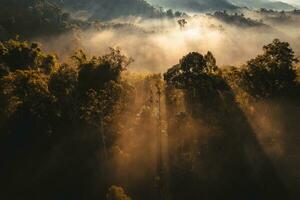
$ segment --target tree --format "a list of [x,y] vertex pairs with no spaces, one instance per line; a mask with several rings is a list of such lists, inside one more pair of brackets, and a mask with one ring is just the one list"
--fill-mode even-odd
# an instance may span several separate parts
[[17,109],[22,106],[26,106],[29,111],[33,114],[37,114],[39,116],[46,111],[47,105],[42,104],[51,100],[51,95],[48,89],[48,77],[42,73],[38,71],[34,70],[18,70],[10,73],[8,75],[1,78],[1,94],[7,101],[7,105],[4,106],[7,108],[13,108],[12,111]]
[[[235,199],[244,194],[254,194],[259,197],[267,197],[280,196],[282,199],[286,194],[285,188],[279,180],[272,166],[260,145],[246,117],[240,107],[237,103],[234,94],[216,65],[216,60],[210,52],[204,56],[196,52],[192,52],[182,58],[179,63],[163,74],[169,90],[180,89],[184,94],[184,114],[180,113],[178,115],[172,110],[168,117],[169,148],[169,152],[172,152],[169,157],[170,175],[170,190],[176,199],[200,199],[206,196],[210,198],[217,199],[221,198],[218,193],[214,193],[210,191],[220,191],[225,199]],[[260,184],[270,188],[265,191],[260,190]],[[275,190],[277,194],[267,192]],[[172,95],[167,95],[166,98],[172,97]],[[232,176],[232,174],[240,174],[237,176]],[[253,171],[253,166],[258,169]],[[166,99],[169,103],[171,99]],[[249,153],[254,156],[249,157]]]
[[[10,131],[12,138],[13,136],[20,137],[18,141],[30,141],[31,139],[42,142],[47,136],[53,132],[52,124],[54,96],[49,92],[48,85],[49,77],[41,72],[36,70],[16,70],[15,72],[11,72],[7,75],[1,78],[0,97],[2,105],[1,112],[1,118],[5,123],[6,128],[3,134],[9,133]],[[28,146],[32,143],[23,142],[22,145]]]
[[196,52],[192,52],[182,58],[178,64],[174,66],[170,69],[164,74],[164,78],[167,82],[167,83],[172,85],[179,89],[187,89],[196,88],[200,89],[201,88],[205,90],[209,90],[214,88],[217,89],[224,89],[225,86],[221,79],[220,71],[216,65],[216,61],[211,52],[209,52],[204,56]]
[[292,95],[293,91],[297,84],[297,73],[294,64],[298,62],[290,45],[286,42],[282,42],[276,38],[272,43],[267,45],[263,47],[264,53],[251,60],[247,62],[246,66],[241,70],[239,84],[241,88],[247,92],[252,96],[257,99],[264,98],[273,98]]
[[89,60],[83,51],[76,52],[78,53],[72,57],[77,63],[79,70],[79,86],[83,91],[87,91],[89,89],[93,89],[97,90],[101,89],[110,81],[116,81],[116,82],[120,81],[120,76],[122,72],[126,70],[128,66],[133,60],[123,55],[119,49],[115,49],[111,48],[109,53],[103,56],[97,57],[93,57]]
[[78,93],[78,70],[73,66],[68,65],[63,63],[55,73],[52,73],[50,77],[48,86],[51,93],[54,97],[55,103],[55,110],[57,118],[61,119],[60,122],[64,123],[60,126],[65,127],[63,126],[71,122],[74,126],[78,120],[79,116],[79,101],[80,101]]
[[55,70],[57,66],[57,59],[55,55],[47,54],[43,52],[37,43],[30,43],[26,41],[21,41],[17,39],[15,40],[9,40],[4,42],[0,42],[0,64],[3,71],[9,72],[13,72],[17,70],[31,70],[29,69],[37,70],[41,70],[48,74]]
[[173,10],[172,9],[168,9],[166,12],[166,16],[169,18],[173,18],[174,16]]
[[[8,195],[12,191],[27,191],[24,198],[49,194],[47,198],[52,198],[55,192],[47,190],[54,180],[60,188],[66,188],[65,193],[70,196],[70,182],[76,179],[82,184],[75,189],[75,193],[80,194],[89,189],[83,187],[94,177],[90,175],[105,169],[108,160],[97,157],[115,144],[119,129],[118,120],[127,105],[131,102],[129,99],[133,90],[131,86],[122,78],[122,73],[132,60],[126,57],[118,50],[111,50],[108,54],[89,59],[83,51],[73,57],[77,63],[63,64],[56,61],[56,57],[49,55],[41,50],[37,44],[15,40],[11,40],[0,43],[0,101],[1,105],[0,110],[1,149],[5,152],[5,168],[8,172],[4,179],[8,184]],[[20,188],[10,180],[18,180],[18,184],[28,182],[30,177],[36,177],[38,185],[32,182],[28,183],[28,188]],[[49,157],[57,161],[48,168],[43,168],[44,164]],[[97,184],[106,185],[107,177],[102,177]],[[90,165],[91,158],[96,164],[93,172]],[[44,169],[47,175],[43,176],[37,175]],[[38,187],[38,192],[31,192],[32,187]],[[21,179],[16,171],[23,174]],[[47,176],[52,173],[58,176]],[[72,178],[67,174],[72,173]],[[25,162],[27,166],[23,167]]]
[[108,194],[107,192],[106,199],[109,200],[130,200],[132,199],[128,196],[126,194],[123,188],[121,187],[115,186],[111,186],[109,189]]
[[188,22],[184,19],[179,19],[177,22],[179,25],[181,29],[183,29],[187,23]]

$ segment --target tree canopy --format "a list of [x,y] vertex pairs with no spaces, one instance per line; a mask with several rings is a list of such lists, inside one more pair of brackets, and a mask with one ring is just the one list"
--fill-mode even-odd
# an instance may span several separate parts
[[256,98],[274,98],[282,96],[292,95],[297,84],[297,73],[295,67],[295,65],[298,61],[295,56],[294,52],[288,43],[275,39],[272,43],[267,45],[263,47],[264,53],[251,60],[247,62],[246,66],[241,70],[239,83],[240,87],[250,94],[252,96]]
[[57,63],[57,59],[55,55],[49,54],[44,53],[41,49],[37,43],[30,43],[25,41],[15,40],[7,40],[9,41],[0,42],[0,65],[3,71],[9,72],[13,72],[17,70],[23,70],[30,69],[41,70],[48,74],[55,70]]

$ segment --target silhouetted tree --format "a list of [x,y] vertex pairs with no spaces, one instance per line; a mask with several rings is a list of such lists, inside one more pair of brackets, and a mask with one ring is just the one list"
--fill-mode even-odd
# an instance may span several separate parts
[[103,56],[97,57],[93,57],[89,60],[87,57],[82,51],[76,52],[78,53],[72,57],[77,61],[77,63],[79,70],[79,75],[78,79],[79,83],[79,87],[84,91],[86,91],[89,89],[94,89],[96,90],[101,89],[110,81],[120,81],[120,75],[133,60],[121,54],[120,50],[116,49],[110,49],[110,53]]
[[9,72],[13,72],[17,70],[24,70],[28,69],[37,70],[37,69],[42,70],[46,73],[51,73],[56,68],[57,60],[55,55],[45,54],[41,49],[37,43],[30,43],[25,41],[13,40],[8,40],[10,41],[0,42],[0,64],[5,71]]
[[[278,178],[272,166],[252,131],[247,119],[237,103],[233,92],[225,80],[221,71],[216,65],[216,61],[212,54],[209,52],[204,56],[196,52],[192,52],[182,58],[179,63],[167,71],[164,76],[168,89],[179,89],[183,91],[185,104],[185,113],[180,113],[174,116],[174,110],[173,115],[168,117],[169,125],[169,137],[171,153],[170,158],[170,176],[171,180],[170,187],[175,199],[203,198],[208,199],[222,197],[212,191],[220,191],[223,197],[235,199],[242,194],[248,194],[252,193],[260,197],[270,197],[279,196],[284,197],[286,192],[284,187]],[[269,189],[266,192],[261,190],[262,185],[268,185]],[[263,174],[263,176],[255,170],[251,169],[255,166]],[[271,187],[277,190],[276,195],[272,191]],[[254,155],[249,157],[248,152]],[[231,185],[234,189],[233,190],[227,185]],[[172,95],[168,95],[167,98],[172,97]],[[169,99],[167,102],[173,101]]]
[[295,56],[293,51],[288,43],[275,39],[272,43],[267,45],[263,47],[264,54],[260,55],[255,58],[250,60],[245,67],[241,69],[240,76],[240,80],[239,84],[241,88],[247,92],[255,98],[273,98],[280,97],[288,95],[292,95],[297,83],[296,84],[297,74],[294,65],[298,61]]
[[185,19],[181,19],[176,22],[179,24],[179,25],[181,29],[183,29],[187,23],[187,21]]

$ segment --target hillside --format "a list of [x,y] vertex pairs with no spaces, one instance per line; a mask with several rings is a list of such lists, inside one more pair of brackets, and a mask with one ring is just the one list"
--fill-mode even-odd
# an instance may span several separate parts
[[260,28],[271,29],[271,27],[267,26],[267,25],[260,21],[245,17],[244,14],[240,14],[236,13],[234,14],[230,14],[225,11],[218,11],[212,14],[208,14],[208,15],[225,23],[228,24],[244,28]]
[[26,37],[33,37],[41,35],[49,35],[58,33],[66,31],[71,29],[78,23],[71,19],[69,14],[65,12],[56,4],[52,1],[44,0],[1,0],[0,3],[0,39],[2,40],[9,37],[15,37],[16,35],[20,35]]
[[87,11],[90,15],[91,19],[111,20],[116,18],[132,16],[149,17],[154,17],[156,18],[164,16],[164,13],[150,5],[149,3],[144,0],[63,0],[65,1],[58,0],[54,0],[65,8],[71,11],[78,12],[76,11],[83,10]]
[[143,0],[99,0],[99,5],[98,5],[92,18],[98,18],[107,20],[110,19],[122,17],[133,16],[137,16],[155,18],[162,17],[163,13],[157,9],[151,6],[150,4]]
[[189,11],[195,11],[193,12],[199,11],[218,10],[230,9],[234,9],[237,7],[235,6],[226,0],[187,0],[183,1],[179,0],[150,0],[148,1],[155,5],[161,5],[167,7],[169,7],[175,9],[181,9]]
[[244,7],[255,8],[255,9],[260,8],[264,8],[278,10],[290,10],[294,9],[294,7],[286,3],[278,1],[274,2],[268,1],[270,0],[231,0],[229,1],[238,6]]

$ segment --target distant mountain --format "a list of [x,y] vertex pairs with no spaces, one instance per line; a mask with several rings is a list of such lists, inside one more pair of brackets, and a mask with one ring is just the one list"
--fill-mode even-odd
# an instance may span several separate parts
[[159,5],[170,8],[176,9],[180,9],[188,11],[195,11],[195,12],[199,11],[218,10],[224,10],[224,9],[228,10],[238,8],[227,0],[147,0],[154,5]]
[[158,9],[157,9],[144,0],[54,0],[58,3],[62,5],[67,9],[76,11],[81,10],[88,10],[91,15],[91,19],[109,20],[122,17],[132,16],[151,17],[161,17],[165,14]]
[[208,16],[212,17],[226,23],[227,24],[237,26],[243,28],[264,28],[265,32],[267,30],[272,30],[271,27],[265,24],[261,21],[260,21],[245,17],[244,14],[239,14],[237,13],[231,14],[225,11],[216,11],[216,12],[212,14],[208,14]]
[[262,0],[230,0],[230,2],[238,6],[243,7],[253,8],[255,9],[262,8],[278,10],[291,10],[295,8],[291,5],[283,2],[278,1]]
[[0,0],[0,40],[6,39],[18,35],[22,37],[28,38],[36,36],[45,35],[49,35],[56,34],[70,30],[75,26],[77,22],[71,19],[68,13],[63,12],[63,11],[54,1],[48,0]]
[[144,0],[98,0],[98,4],[94,14],[91,18],[110,19],[121,17],[132,16],[139,16],[143,17],[152,18],[162,17],[163,13],[149,4],[149,3]]

